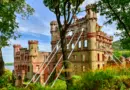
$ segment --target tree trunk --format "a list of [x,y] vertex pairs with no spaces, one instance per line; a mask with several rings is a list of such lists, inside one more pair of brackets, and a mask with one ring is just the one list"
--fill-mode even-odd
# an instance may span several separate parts
[[0,48],[0,76],[2,76],[4,72],[4,63],[2,55],[2,48]]
[[[69,64],[67,62],[68,60],[67,55],[68,57],[66,50],[66,42],[65,35],[66,37],[66,32],[63,32],[68,30],[63,30],[60,32],[61,44],[62,51],[63,57],[63,65],[65,70],[69,69]],[[70,87],[71,81],[71,80],[67,78],[71,77],[71,76],[70,72],[66,72],[64,73],[67,86],[67,90],[68,90],[69,85]]]

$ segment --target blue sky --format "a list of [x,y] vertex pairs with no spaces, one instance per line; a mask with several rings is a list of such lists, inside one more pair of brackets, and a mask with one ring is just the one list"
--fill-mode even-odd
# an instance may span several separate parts
[[[19,22],[19,27],[18,31],[22,36],[16,40],[11,39],[10,41],[9,39],[9,42],[11,45],[2,49],[3,54],[3,58],[5,62],[12,62],[14,61],[13,52],[13,44],[21,44],[22,47],[28,47],[28,40],[38,40],[39,42],[39,50],[42,51],[51,51],[51,47],[50,42],[51,38],[50,31],[50,22],[53,20],[55,20],[55,16],[51,11],[50,12],[48,8],[44,6],[43,1],[44,0],[27,0],[27,3],[31,5],[35,10],[35,13],[27,19],[25,20],[24,20],[20,17],[18,15],[17,20],[18,24]],[[107,35],[114,35],[115,31],[116,33],[116,28],[115,24],[111,24],[113,25],[108,25],[103,27],[102,30],[107,33],[109,34]],[[84,9],[87,4],[92,3],[98,0],[87,0],[82,4],[81,8]],[[102,15],[102,17],[98,15],[98,22],[101,26],[105,20],[106,22],[106,20]],[[79,14],[78,15],[79,19],[80,17],[84,17],[85,13],[81,13]],[[118,40],[118,37],[114,37],[114,40]]]

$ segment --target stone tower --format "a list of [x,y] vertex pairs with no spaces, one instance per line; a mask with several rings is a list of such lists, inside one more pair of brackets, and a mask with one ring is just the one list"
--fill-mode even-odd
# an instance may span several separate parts
[[53,21],[50,23],[51,31],[50,29],[51,35],[51,41],[52,51],[55,46],[57,42],[59,34],[58,33],[58,26],[57,21]]
[[14,57],[19,50],[20,52],[21,45],[17,44],[15,44],[14,46],[13,44],[14,52]]
[[96,65],[97,59],[96,44],[96,31],[97,17],[96,12],[92,11],[92,10],[94,7],[94,5],[90,5],[86,6],[86,8],[87,15],[86,20],[89,22],[87,23],[88,29],[87,37],[88,39],[88,52],[89,56],[88,54],[88,59],[90,63],[90,69],[94,70],[97,69],[97,63]]
[[37,59],[38,55],[38,41],[33,40],[35,41],[32,40],[30,41],[28,41],[29,47],[29,58],[28,71],[28,76],[27,74],[28,77],[27,78],[31,79],[33,75],[33,67],[32,63]]

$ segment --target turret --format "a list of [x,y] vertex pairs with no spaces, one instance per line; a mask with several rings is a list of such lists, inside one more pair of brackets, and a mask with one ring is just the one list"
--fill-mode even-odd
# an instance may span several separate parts
[[51,29],[50,33],[51,32],[52,39],[50,40],[55,41],[56,41],[57,37],[58,26],[57,21],[52,21],[50,24]]
[[34,40],[30,40],[29,42],[28,40],[29,48],[29,56],[33,56],[34,57],[38,56],[38,41]]
[[[29,42],[28,40],[29,48],[29,61],[31,62],[35,62],[36,59],[37,61],[38,53],[38,41],[34,40],[30,40]],[[33,75],[33,67],[32,63],[29,63],[28,66],[28,71],[27,75],[28,77],[27,78],[31,79]]]
[[20,52],[21,45],[17,44],[15,44],[14,46],[13,44],[14,52],[14,57],[19,50]]
[[57,21],[53,21],[50,23],[51,31],[50,29],[51,35],[51,42],[52,46],[51,44],[52,48],[53,49],[56,44],[57,41],[59,36],[58,30],[58,26]]
[[96,48],[96,30],[97,18],[96,11],[95,13],[92,9],[96,7],[92,4],[87,6],[86,5],[86,10],[87,16],[86,16],[88,31],[87,36],[88,40],[88,44],[89,54],[88,59],[89,57],[90,67],[93,71],[94,70],[98,68],[97,65],[98,67],[97,60],[97,55],[100,53],[97,53]]

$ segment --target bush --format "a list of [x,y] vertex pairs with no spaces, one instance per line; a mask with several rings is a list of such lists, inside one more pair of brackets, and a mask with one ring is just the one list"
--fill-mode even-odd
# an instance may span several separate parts
[[92,71],[88,72],[83,75],[81,80],[80,80],[69,89],[72,90],[125,90],[129,88],[130,88],[129,85],[130,87],[130,69],[117,69],[109,68],[105,70],[98,70],[94,72]]

